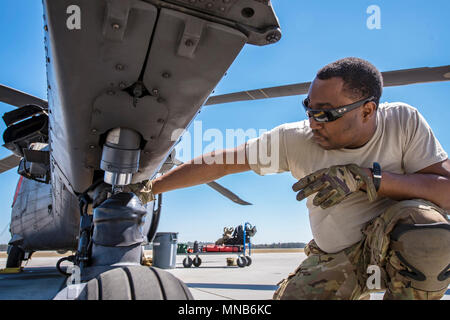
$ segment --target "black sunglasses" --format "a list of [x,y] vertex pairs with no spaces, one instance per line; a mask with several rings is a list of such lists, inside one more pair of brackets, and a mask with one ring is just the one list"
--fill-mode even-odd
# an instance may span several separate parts
[[374,96],[357,101],[351,104],[346,105],[331,109],[321,110],[314,110],[308,107],[309,101],[308,97],[303,100],[302,103],[305,109],[306,113],[309,118],[313,117],[315,121],[320,122],[329,122],[334,121],[341,117],[346,113],[374,100]]

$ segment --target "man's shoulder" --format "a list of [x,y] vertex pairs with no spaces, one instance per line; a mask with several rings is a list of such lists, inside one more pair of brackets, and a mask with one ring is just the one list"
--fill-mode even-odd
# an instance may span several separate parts
[[273,129],[281,131],[286,134],[286,133],[291,134],[302,134],[306,133],[310,130],[308,120],[305,120],[301,121],[285,123],[280,125]]
[[394,123],[399,123],[405,126],[409,122],[413,122],[418,119],[419,112],[418,109],[406,103],[402,102],[387,102],[379,104],[379,109],[381,116],[385,122]]
[[414,107],[404,102],[383,102],[385,103],[380,103],[379,108],[379,109],[382,113],[383,114],[387,115],[400,114],[409,114],[416,113],[418,112],[417,108]]

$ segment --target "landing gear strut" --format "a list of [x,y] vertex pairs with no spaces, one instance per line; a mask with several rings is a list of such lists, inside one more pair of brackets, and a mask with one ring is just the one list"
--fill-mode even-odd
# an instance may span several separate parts
[[10,247],[6,264],[6,268],[17,268],[21,267],[22,262],[24,259],[25,253],[23,249],[17,246],[14,245]]
[[[88,215],[86,211],[88,201],[88,197],[80,197],[80,207],[82,214],[78,251],[75,257],[75,265],[79,267],[80,273],[81,286],[76,299],[86,300],[153,299],[174,299],[189,300],[194,299],[186,285],[169,273],[158,269],[141,265],[142,259],[144,237],[141,231],[147,211],[135,194],[122,192],[122,186],[130,183],[132,173],[136,172],[139,158],[139,149],[140,135],[129,129],[118,128],[111,131],[107,138],[104,148],[101,167],[105,170],[105,182],[112,185],[112,195],[95,208],[93,215]],[[161,205],[161,198],[159,198],[157,211],[154,212],[148,237],[153,237],[157,227]],[[56,298],[63,297],[65,293],[61,291]],[[101,188],[106,186],[97,185]],[[63,289],[68,292],[69,288]]]

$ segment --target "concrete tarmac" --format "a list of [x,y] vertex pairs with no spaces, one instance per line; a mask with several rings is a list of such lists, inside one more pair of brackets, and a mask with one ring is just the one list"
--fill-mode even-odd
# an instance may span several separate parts
[[[288,276],[291,271],[292,273],[306,256],[301,252],[272,252],[268,253],[255,253],[251,255],[252,265],[242,268],[235,266],[227,266],[226,257],[237,258],[236,254],[218,254],[199,255],[203,263],[198,267],[184,268],[182,262],[186,255],[177,255],[176,268],[172,269],[164,269],[180,279],[190,288],[191,292],[196,300],[264,300],[271,299],[279,281]],[[60,289],[64,287],[66,279],[58,273],[55,267],[56,263],[60,257],[49,257],[35,256],[25,265],[24,272],[17,274],[0,274],[0,300],[43,300],[52,299]],[[383,292],[370,295],[372,300],[382,299]],[[6,258],[0,258],[0,269],[6,265]],[[450,288],[443,299],[450,300]],[[70,263],[63,263],[62,266],[68,266]]]

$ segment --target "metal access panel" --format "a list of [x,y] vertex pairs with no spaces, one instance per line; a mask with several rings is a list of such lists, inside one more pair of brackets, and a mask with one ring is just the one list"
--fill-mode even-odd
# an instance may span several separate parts
[[[247,41],[247,37],[242,33],[232,28],[169,9],[162,9],[159,16],[143,79],[146,88],[153,93],[153,102],[157,105],[163,105],[168,112],[168,117],[157,120],[164,124],[162,129],[157,136],[146,137],[147,143],[144,150],[141,154],[140,171],[132,177],[134,182],[140,181],[151,176],[166,156],[178,138],[182,130],[176,130],[186,128],[199,111],[201,107],[206,100]],[[178,131],[178,136],[173,134]]]
[[[71,190],[77,192],[83,192],[92,182],[94,170],[99,169],[101,152],[100,137],[108,127],[107,121],[103,127],[96,128],[91,115],[101,112],[112,115],[117,111],[105,104],[106,111],[97,109],[94,103],[100,96],[117,93],[137,81],[144,65],[158,12],[155,6],[138,0],[44,0],[45,39],[47,58],[48,92],[49,110],[49,134],[54,164],[61,172]],[[125,120],[132,119],[137,122],[143,114],[131,112],[125,116]]]
[[[175,129],[186,128],[247,41],[247,36],[233,28],[177,10],[155,6],[147,2],[135,0],[45,0],[45,11],[49,106],[49,134],[54,166],[61,173],[72,192],[84,192],[93,182],[94,170],[100,170],[101,152],[105,134],[115,127],[125,127],[137,131],[142,137],[142,149],[138,174],[134,175],[132,183],[152,177],[178,138],[171,135]],[[80,25],[71,29],[70,18],[72,12],[81,14]],[[132,89],[136,83],[143,83],[145,94],[135,96]]]

